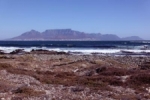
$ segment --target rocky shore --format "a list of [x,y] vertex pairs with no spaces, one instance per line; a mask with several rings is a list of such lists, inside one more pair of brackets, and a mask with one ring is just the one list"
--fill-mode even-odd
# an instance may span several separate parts
[[150,100],[150,57],[133,57],[129,55],[125,56],[119,56],[99,55],[95,54],[91,55],[75,55],[63,52],[59,52],[43,50],[33,50],[30,52],[25,52],[22,50],[16,50],[10,53],[4,53],[0,50],[0,99],[3,100]]

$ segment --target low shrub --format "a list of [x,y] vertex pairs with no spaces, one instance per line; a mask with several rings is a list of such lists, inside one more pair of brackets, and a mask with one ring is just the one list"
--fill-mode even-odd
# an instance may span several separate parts
[[21,94],[27,96],[36,96],[41,95],[46,93],[42,91],[36,91],[31,88],[27,87],[21,87],[17,89],[12,92],[16,94]]
[[130,83],[135,85],[136,83],[136,85],[149,84],[150,86],[150,74],[148,73],[141,73],[137,74],[131,75],[129,79],[128,78],[128,82],[130,82]]
[[9,84],[7,84],[9,83],[3,80],[0,80],[0,93],[11,91],[10,90],[14,87],[12,86]]
[[13,67],[9,64],[7,63],[6,63],[0,63],[0,70],[11,68]]
[[100,75],[111,76],[123,76],[127,74],[127,70],[126,69],[116,68],[107,68],[107,69],[103,71],[100,73],[99,72]]

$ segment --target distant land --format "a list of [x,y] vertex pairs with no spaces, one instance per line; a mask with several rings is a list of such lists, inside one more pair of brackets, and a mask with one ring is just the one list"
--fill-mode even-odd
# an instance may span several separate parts
[[64,41],[71,40],[69,41],[73,40],[77,40],[84,41],[88,40],[95,41],[93,40],[97,41],[95,40],[102,41],[115,41],[130,40],[143,40],[143,39],[137,36],[133,36],[122,38],[121,38],[118,36],[113,34],[109,34],[93,33],[88,33],[77,31],[70,29],[49,29],[51,30],[46,30],[43,32],[39,32],[35,30],[32,30],[24,33],[19,36],[9,39],[10,40],[17,40],[30,41],[34,40],[32,41],[39,40],[43,41],[52,40],[60,40]]

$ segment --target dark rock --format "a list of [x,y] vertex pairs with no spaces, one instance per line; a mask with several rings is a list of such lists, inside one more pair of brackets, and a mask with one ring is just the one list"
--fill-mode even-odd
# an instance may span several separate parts
[[79,92],[84,91],[84,88],[80,86],[78,86],[74,88],[71,88],[71,91],[74,92]]
[[5,54],[4,51],[0,50],[0,54]]
[[41,49],[33,50],[35,49],[31,50],[31,53],[42,54],[55,54],[56,52],[57,51],[52,51]]
[[31,52],[37,52],[35,51],[39,52],[37,51],[42,52],[48,52],[48,50],[40,49],[35,49],[37,50],[33,49],[32,48]]
[[87,76],[92,76],[94,73],[94,71],[89,71],[84,74]]
[[106,67],[98,67],[100,68],[96,68],[95,72],[96,70],[96,73],[100,73],[101,72],[106,71]]
[[58,52],[55,54],[68,54],[65,52]]
[[24,54],[26,52],[22,50],[25,50],[23,49],[19,49],[15,50],[9,53],[12,54]]
[[35,49],[31,50],[31,53],[42,54],[68,54],[64,52],[51,51],[42,49],[33,50]]

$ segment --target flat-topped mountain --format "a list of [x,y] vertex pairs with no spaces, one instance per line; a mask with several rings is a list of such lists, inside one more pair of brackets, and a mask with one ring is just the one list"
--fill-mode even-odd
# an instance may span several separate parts
[[32,30],[24,33],[19,36],[12,38],[10,39],[13,40],[102,40],[104,41],[107,40],[105,41],[110,40],[142,40],[141,38],[137,36],[133,36],[124,38],[121,38],[116,35],[112,34],[108,34],[94,33],[88,33],[77,31],[70,29],[49,29],[51,30],[46,30],[43,32],[39,32],[35,30]]

